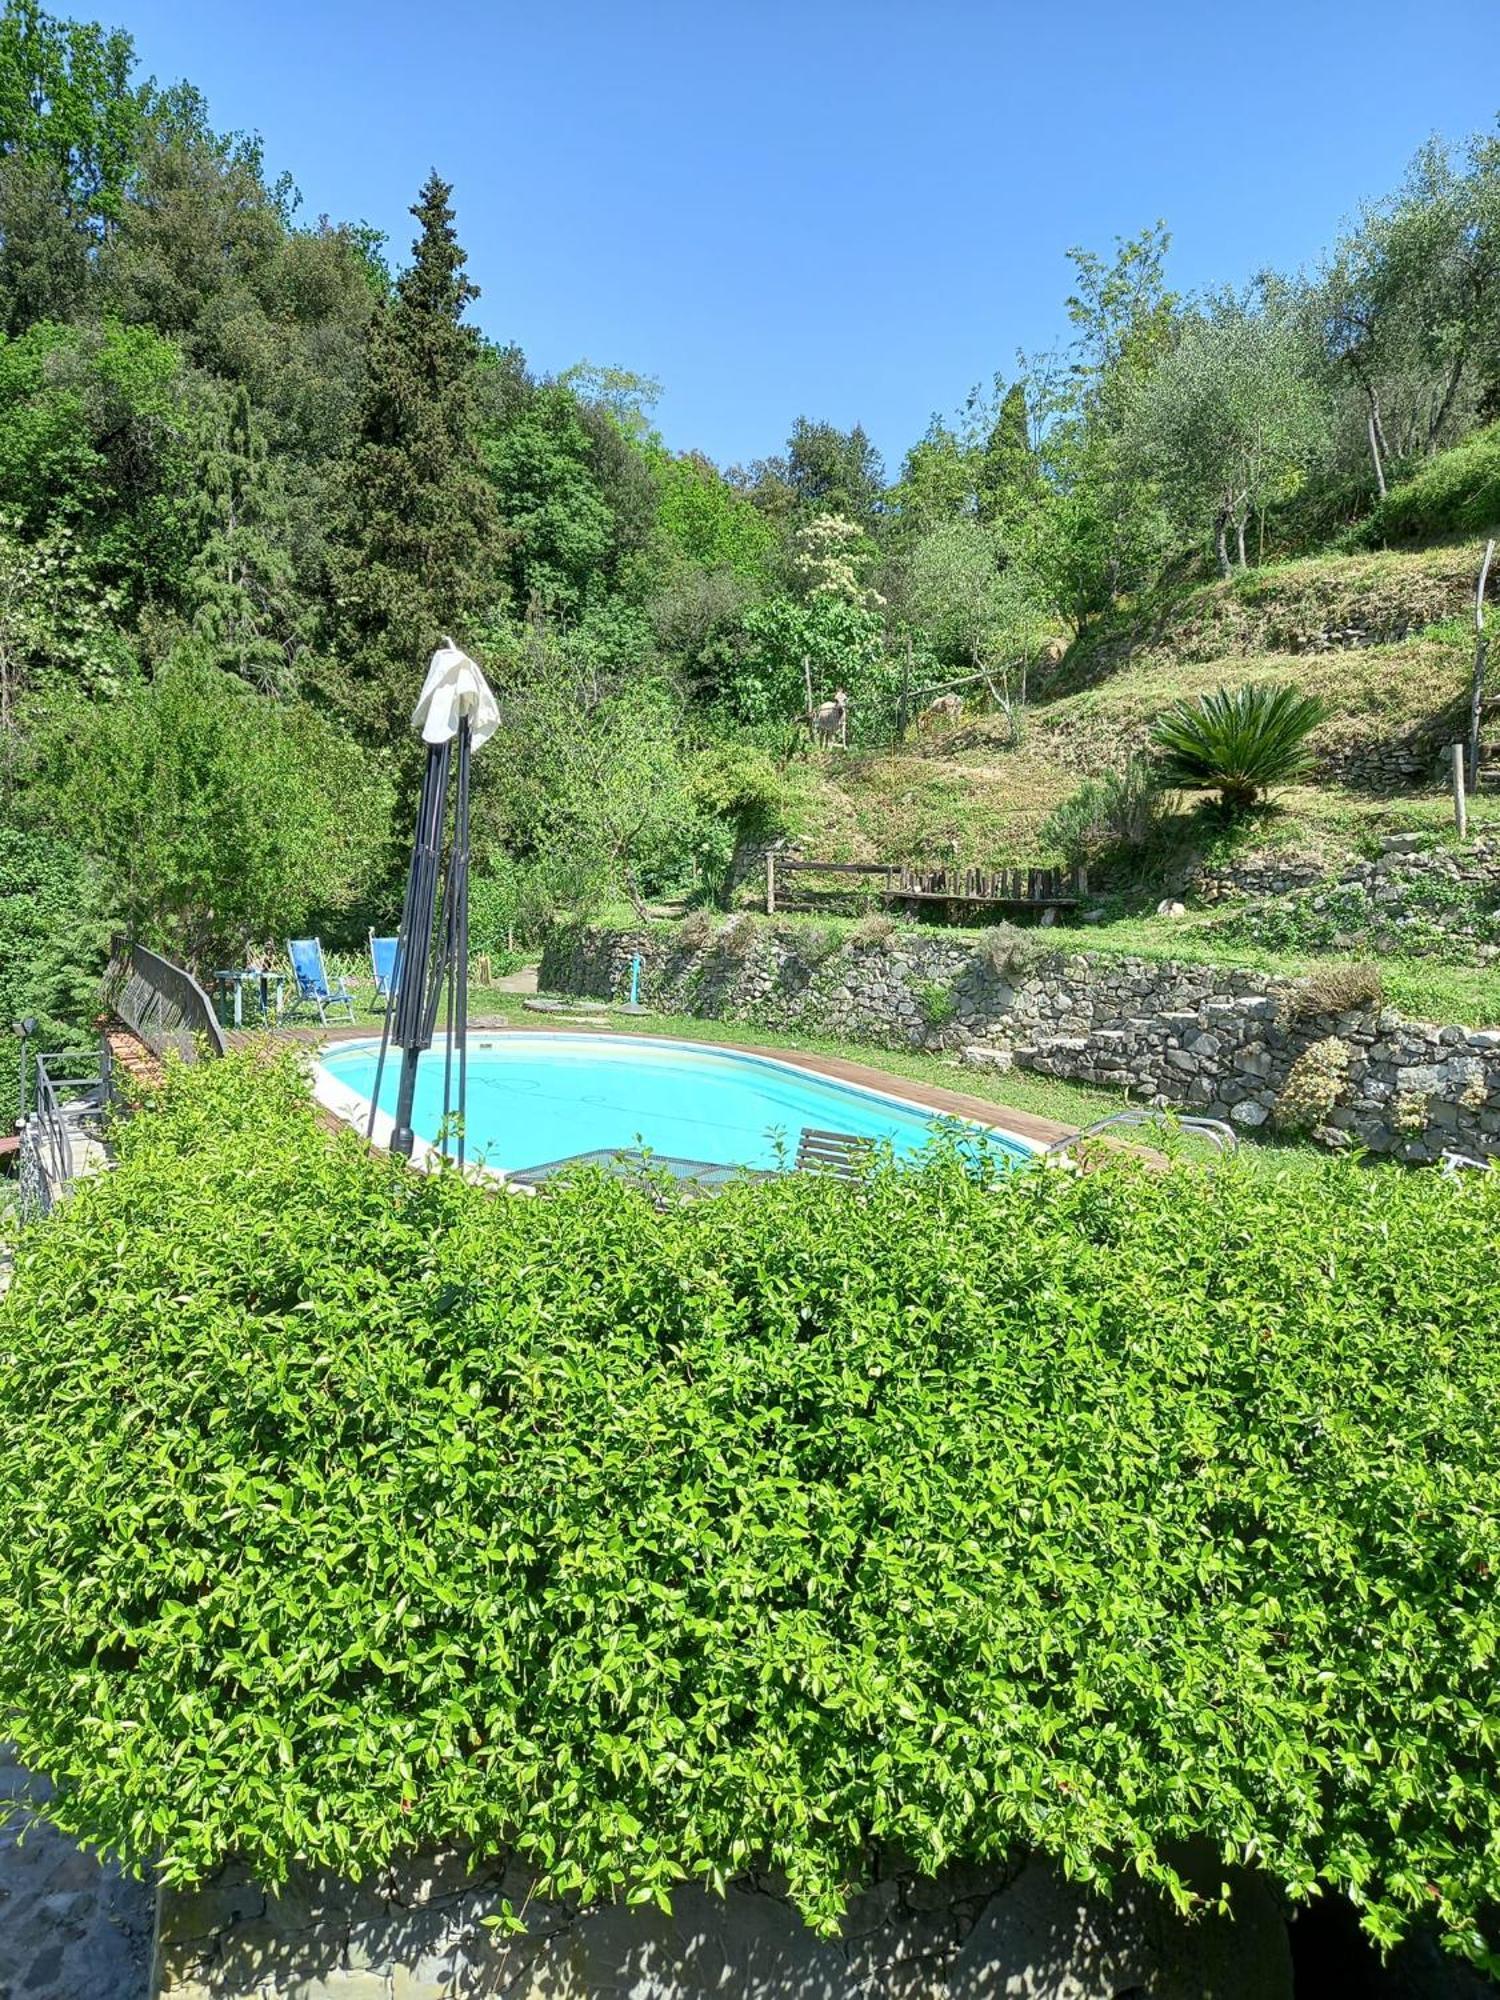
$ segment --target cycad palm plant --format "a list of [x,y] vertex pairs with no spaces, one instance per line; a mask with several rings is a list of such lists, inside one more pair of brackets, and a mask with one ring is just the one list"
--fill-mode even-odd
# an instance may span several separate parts
[[1290,782],[1306,774],[1313,761],[1305,739],[1327,713],[1325,703],[1288,685],[1248,684],[1232,690],[1225,689],[1174,704],[1158,720],[1153,739],[1172,778],[1183,785],[1218,789],[1226,811],[1245,811],[1272,785]]

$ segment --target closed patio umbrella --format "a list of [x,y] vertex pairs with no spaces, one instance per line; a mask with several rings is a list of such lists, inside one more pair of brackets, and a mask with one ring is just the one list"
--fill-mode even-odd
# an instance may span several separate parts
[[[432,658],[412,719],[427,749],[399,933],[394,990],[387,1008],[370,1115],[372,1136],[388,1046],[394,1044],[403,1052],[390,1150],[409,1157],[413,1148],[412,1111],[420,1054],[432,1045],[440,1000],[447,993],[442,1150],[447,1151],[449,1116],[457,1111],[457,1160],[463,1164],[466,1069],[470,759],[494,733],[500,719],[497,705],[479,666],[447,637]],[[453,793],[451,844],[448,838],[448,798]],[[452,1092],[456,1056],[457,1096]]]

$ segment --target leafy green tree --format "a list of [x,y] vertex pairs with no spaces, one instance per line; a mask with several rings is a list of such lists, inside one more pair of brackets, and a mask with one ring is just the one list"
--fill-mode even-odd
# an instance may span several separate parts
[[1321,433],[1313,362],[1295,322],[1249,302],[1226,297],[1183,323],[1174,349],[1158,363],[1132,409],[1133,443],[1144,477],[1156,476],[1175,526],[1185,537],[1211,536],[1221,576],[1230,574],[1232,540],[1241,569],[1247,565],[1246,532],[1250,520],[1293,495],[1313,460]]
[[269,700],[192,653],[180,653],[151,682],[138,682],[104,703],[59,705],[48,716],[42,740],[50,806],[57,827],[102,864],[109,900],[136,934],[199,969],[255,943],[284,937],[314,910],[346,905],[387,861],[390,786],[362,751],[321,715],[303,705]]
[[857,424],[846,433],[829,423],[798,417],[787,441],[786,476],[803,512],[839,515],[851,520],[867,532],[874,524],[885,485],[884,470],[879,453],[861,426]]
[[33,0],[7,0],[0,17],[0,159],[24,158],[46,172],[71,223],[100,235],[121,218],[152,93],[149,86],[133,86],[134,46],[127,32],[52,17]]
[[98,297],[107,313],[172,335],[196,365],[247,387],[273,447],[325,459],[344,452],[354,425],[363,381],[365,340],[371,315],[383,293],[383,275],[371,261],[368,232],[321,222],[308,230],[291,227],[293,198],[283,184],[267,185],[258,144],[212,133],[202,115],[179,120],[153,119],[123,220],[99,259]]
[[1461,166],[1441,143],[1432,141],[1418,153],[1397,193],[1364,209],[1356,225],[1341,238],[1315,284],[1304,294],[1304,306],[1335,373],[1355,389],[1359,410],[1359,449],[1367,453],[1377,492],[1383,499],[1392,470],[1449,442],[1472,418],[1500,371],[1497,301],[1500,297],[1500,147],[1490,138],[1472,141]]
[[751,608],[743,617],[739,652],[724,676],[724,692],[731,712],[747,724],[795,723],[806,711],[809,678],[815,702],[829,698],[841,685],[850,695],[850,727],[852,740],[868,740],[887,724],[894,705],[897,684],[884,652],[881,623],[877,613],[834,593],[811,596],[804,604],[779,595]]
[[894,529],[903,536],[918,536],[969,513],[974,507],[976,471],[974,456],[951,426],[934,416],[924,437],[907,452],[899,482],[885,495],[885,505]]
[[644,442],[649,434],[651,413],[661,398],[662,384],[656,380],[617,366],[593,363],[585,359],[563,370],[557,379],[560,385],[574,394],[583,405],[597,409],[608,415],[622,433],[639,443]]
[[1218,789],[1226,812],[1246,812],[1268,788],[1304,777],[1313,764],[1305,739],[1326,715],[1325,703],[1290,686],[1251,683],[1234,690],[1224,689],[1173,705],[1159,718],[1152,739],[1164,754],[1167,776],[1185,786]]
[[70,319],[83,311],[92,285],[92,240],[87,231],[71,218],[54,168],[20,153],[0,157],[0,332],[17,334],[36,321]]
[[983,444],[976,473],[977,509],[981,521],[1003,529],[1039,501],[1039,471],[1030,433],[1030,420],[1025,383],[1017,380],[1004,389]]
[[60,523],[35,540],[25,535],[17,518],[0,515],[0,733],[18,728],[22,697],[52,669],[88,693],[107,694],[115,688],[129,661],[129,647],[118,627],[122,593],[101,582],[70,528]]
[[1082,249],[1071,250],[1077,285],[1066,306],[1075,335],[1066,355],[1022,364],[1021,389],[1031,431],[1040,437],[1036,450],[1037,502],[1007,526],[1013,551],[1043,583],[1056,609],[1080,629],[1107,610],[1121,593],[1144,587],[1155,574],[1163,551],[1164,528],[1155,488],[1130,448],[1135,405],[1154,368],[1171,343],[1179,303],[1165,282],[1168,231],[1161,223],[1132,239],[1118,239],[1112,260]]
[[777,538],[762,513],[724,478],[705,455],[695,452],[673,454],[657,443],[646,448],[658,493],[657,526],[669,570],[685,563],[709,572],[727,571],[746,582],[768,582],[776,566]]
[[615,544],[615,517],[603,494],[592,464],[593,442],[577,400],[568,389],[554,384],[535,390],[514,422],[488,450],[488,465],[508,534],[504,563],[512,604],[521,612],[576,619],[604,579]]
[[820,514],[803,523],[794,536],[790,552],[791,577],[808,600],[835,599],[869,612],[879,609],[885,601],[867,577],[876,557],[877,549],[854,521],[836,514]]
[[39,1046],[62,1051],[88,1047],[94,1038],[92,1024],[111,928],[97,869],[68,841],[28,826],[11,823],[0,841],[0,1029],[6,1058],[0,1061],[0,1132],[12,1131],[17,1113],[18,1067],[9,1028],[28,1015],[37,1019]]
[[67,327],[44,323],[11,341],[0,340],[0,506],[18,519],[25,533],[39,539],[64,524],[104,581],[121,588],[130,607],[178,599],[197,534],[191,465],[192,393],[177,346],[144,327]]
[[679,881],[692,862],[698,813],[691,791],[681,705],[664,683],[647,677],[621,677],[546,638],[507,688],[505,724],[487,749],[480,778],[487,797],[503,796],[506,844],[512,852],[535,858],[577,905],[592,907],[609,894],[626,894],[638,908],[644,896]]
[[466,260],[453,228],[450,188],[434,171],[412,211],[420,226],[412,265],[400,276],[390,305],[378,305],[371,326],[364,392],[348,468],[333,568],[337,627],[348,662],[346,700],[361,727],[375,739],[390,739],[404,726],[426,657],[445,633],[460,636],[494,600],[498,587],[499,518],[477,440],[476,371],[479,339],[463,315],[478,292],[463,270]]
[[1016,564],[1009,562],[995,534],[970,518],[941,525],[917,543],[912,553],[908,604],[911,613],[941,659],[974,671],[987,664],[999,667],[1006,659],[1023,653],[1035,637],[1041,614],[1035,582]]

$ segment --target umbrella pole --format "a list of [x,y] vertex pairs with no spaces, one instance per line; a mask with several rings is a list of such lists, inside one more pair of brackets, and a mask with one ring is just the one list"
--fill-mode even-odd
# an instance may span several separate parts
[[410,1158],[414,1143],[412,1116],[420,1052],[431,1043],[431,1030],[426,1021],[426,990],[450,759],[448,744],[430,745],[419,806],[416,838],[401,929],[406,942],[407,962],[403,962],[395,1006],[397,1017],[393,1038],[402,1047],[402,1060],[390,1150]]
[[[442,1151],[447,1157],[450,1135],[456,1137],[455,1157],[460,1168],[464,1162],[463,1118],[466,1105],[467,966],[471,725],[467,717],[461,720],[457,742],[457,777],[452,848],[443,892],[443,946],[432,997],[445,974],[448,980],[445,1011],[446,1035],[444,1065]],[[456,1056],[458,1092],[456,1106],[452,1092]]]
[[455,827],[454,864],[457,878],[454,910],[456,925],[456,963],[453,971],[458,1059],[457,1141],[456,1158],[461,1170],[465,1161],[465,1138],[467,1059],[468,963],[468,899],[470,848],[469,803],[470,787],[471,723],[467,715],[462,719],[458,741],[458,788]]

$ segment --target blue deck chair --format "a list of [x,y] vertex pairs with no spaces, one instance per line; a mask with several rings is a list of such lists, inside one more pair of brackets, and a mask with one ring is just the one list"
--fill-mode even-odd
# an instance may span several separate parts
[[398,937],[377,937],[371,929],[369,936],[369,952],[375,987],[374,999],[385,999],[388,1005],[393,995],[397,968],[399,941]]
[[319,938],[289,940],[288,953],[296,984],[296,993],[292,1011],[309,1005],[316,1008],[321,1023],[326,1026],[329,1006],[347,1006],[349,1023],[355,1023],[354,997],[341,980],[336,988],[330,987]]

